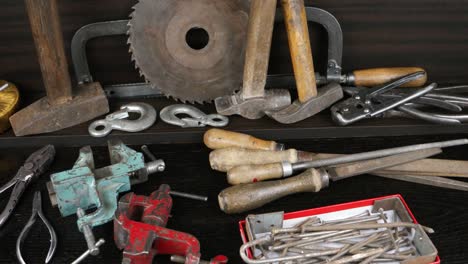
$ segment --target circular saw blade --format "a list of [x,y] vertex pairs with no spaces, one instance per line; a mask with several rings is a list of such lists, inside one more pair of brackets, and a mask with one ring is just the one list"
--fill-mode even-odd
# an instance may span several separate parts
[[134,62],[146,80],[159,89],[166,95],[185,102],[209,102],[219,97],[231,94],[240,88],[242,81],[246,36],[247,32],[249,6],[250,0],[140,0],[135,6],[129,24],[128,41]]

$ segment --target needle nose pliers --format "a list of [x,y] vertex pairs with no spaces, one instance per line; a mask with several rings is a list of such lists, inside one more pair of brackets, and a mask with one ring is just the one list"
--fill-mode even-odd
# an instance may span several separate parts
[[36,221],[38,216],[43,222],[46,226],[50,234],[50,245],[48,253],[45,262],[46,264],[50,262],[55,252],[57,245],[57,236],[51,224],[48,222],[43,213],[42,208],[41,194],[40,191],[36,191],[34,196],[32,214],[29,220],[20,234],[17,240],[16,247],[16,252],[19,263],[24,264],[26,263],[23,258],[21,252],[21,243],[25,240],[27,235]]

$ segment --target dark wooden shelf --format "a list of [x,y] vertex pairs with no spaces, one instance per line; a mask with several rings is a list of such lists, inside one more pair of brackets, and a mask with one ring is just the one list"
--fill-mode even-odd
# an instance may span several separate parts
[[[331,138],[370,137],[393,136],[423,135],[462,134],[468,132],[468,124],[455,126],[437,125],[410,119],[382,119],[366,120],[350,126],[344,127],[337,126],[331,121],[330,114],[326,111],[318,115],[296,124],[288,125],[280,124],[266,117],[259,120],[248,120],[237,116],[231,117],[231,121],[227,129],[248,133],[259,137],[284,140]],[[185,129],[163,123],[159,118],[156,124],[148,130],[137,133],[130,133],[115,131],[106,138],[94,138],[89,135],[87,129],[91,122],[86,123],[54,133],[24,137],[15,137],[11,130],[0,136],[0,148],[40,146],[46,144],[53,144],[57,146],[68,147],[88,145],[105,145],[108,139],[119,138],[128,144],[171,144],[200,143],[204,132],[208,128],[191,128]],[[165,106],[176,103],[172,100],[160,98],[156,99],[132,100],[136,101],[142,101],[152,104],[159,111]],[[122,105],[131,101],[111,101],[111,108],[114,112]],[[216,112],[213,105],[205,105],[198,107],[207,113]]]

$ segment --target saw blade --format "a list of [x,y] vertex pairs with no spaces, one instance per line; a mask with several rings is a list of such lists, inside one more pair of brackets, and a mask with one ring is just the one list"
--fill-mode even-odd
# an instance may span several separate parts
[[249,7],[250,0],[140,0],[134,7],[129,24],[128,41],[135,65],[148,82],[159,89],[167,96],[186,102],[209,102],[219,97],[231,94],[242,86],[242,80]]

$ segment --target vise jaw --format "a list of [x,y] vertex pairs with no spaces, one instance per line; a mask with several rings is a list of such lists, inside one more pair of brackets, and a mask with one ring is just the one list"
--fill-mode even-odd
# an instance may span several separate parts
[[77,223],[81,232],[84,226],[95,227],[106,223],[112,220],[114,213],[117,208],[118,194],[129,191],[132,184],[141,183],[147,181],[149,174],[165,170],[165,163],[161,160],[154,161],[145,164],[143,154],[135,151],[129,148],[120,141],[116,140],[111,140],[108,144],[111,165],[100,169],[95,169],[93,154],[91,148],[87,146],[80,149],[79,157],[71,170],[56,173],[51,175],[51,181],[47,184],[49,192],[50,199],[53,206],[58,206],[62,216],[64,217],[75,214],[79,208],[85,210],[97,208],[93,213],[79,217]]
[[121,198],[114,218],[114,239],[117,247],[124,250],[122,264],[151,264],[156,254],[173,255],[171,259],[179,263],[192,264],[206,263],[213,264],[223,264],[228,262],[226,256],[218,256],[208,262],[200,260],[200,245],[198,239],[189,234],[165,228],[172,210],[172,199],[170,195],[170,186],[161,184],[160,188],[149,196],[140,196],[133,193],[128,193]]

